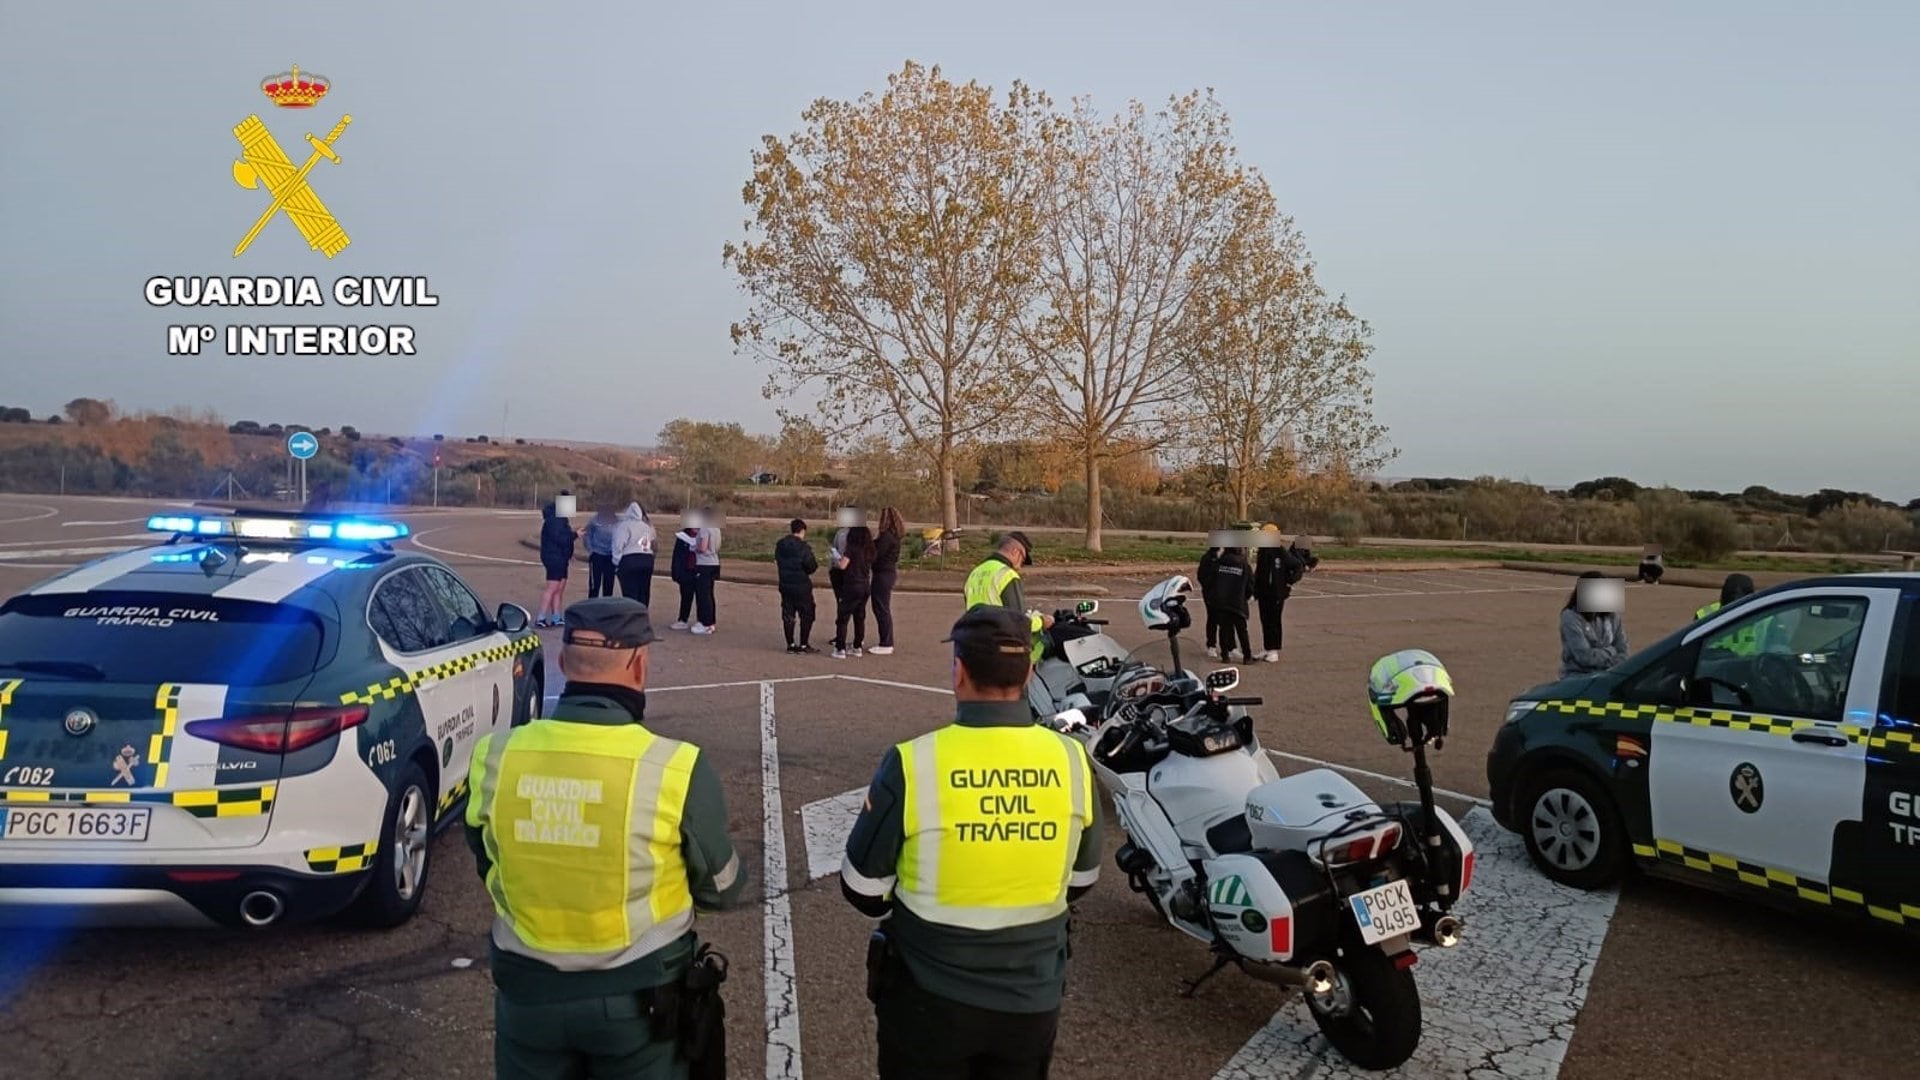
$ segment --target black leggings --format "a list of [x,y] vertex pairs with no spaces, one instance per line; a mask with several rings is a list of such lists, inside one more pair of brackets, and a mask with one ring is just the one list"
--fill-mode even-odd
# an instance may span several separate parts
[[627,555],[620,560],[617,570],[622,595],[650,607],[652,578],[655,566],[655,555],[637,553]]
[[878,634],[878,644],[882,647],[894,647],[894,627],[891,601],[898,577],[898,569],[892,570],[876,570],[873,574],[870,600]]
[[605,595],[611,596],[614,590],[615,568],[611,555],[592,553],[589,559],[589,598],[596,598]]
[[1245,616],[1232,613],[1223,613],[1219,616],[1218,643],[1222,659],[1227,659],[1231,654],[1236,637],[1243,657],[1250,659],[1251,653],[1248,622]]
[[[810,644],[810,636],[816,617],[816,606],[812,588],[808,586],[781,586],[779,590],[781,599],[783,629],[787,645]],[[796,621],[798,625],[798,635],[796,639]]]
[[1280,651],[1283,647],[1283,619],[1286,596],[1260,600],[1259,609],[1262,628],[1263,645],[1264,651]]
[[835,647],[840,650],[849,647],[847,632],[849,621],[853,623],[854,635],[850,646],[863,648],[866,625],[866,606],[869,599],[869,588],[867,584],[848,581],[843,583],[843,590],[838,603],[836,621]]

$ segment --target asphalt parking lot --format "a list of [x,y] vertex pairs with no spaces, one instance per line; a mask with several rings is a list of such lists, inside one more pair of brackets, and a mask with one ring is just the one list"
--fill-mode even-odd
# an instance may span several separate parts
[[[1433,764],[1443,804],[1466,821],[1483,851],[1461,948],[1425,953],[1418,968],[1428,1031],[1404,1077],[1911,1076],[1920,1054],[1917,948],[1890,933],[1787,916],[1665,883],[1634,880],[1618,896],[1575,893],[1546,883],[1476,804],[1486,793],[1484,753],[1510,694],[1553,677],[1558,655],[1556,621],[1569,579],[1494,569],[1315,574],[1290,603],[1284,662],[1245,668],[1245,692],[1263,695],[1258,732],[1283,772],[1334,764],[1377,796],[1406,797],[1407,762],[1373,734],[1361,694],[1370,662],[1395,648],[1426,647],[1446,661],[1456,681],[1455,736]],[[844,661],[782,653],[777,599],[770,589],[722,581],[717,635],[670,634],[654,648],[648,724],[701,745],[723,773],[735,840],[755,879],[745,906],[702,921],[701,929],[733,962],[727,990],[731,1076],[871,1077],[874,1028],[861,970],[868,923],[842,901],[834,875],[849,802],[888,745],[945,722],[947,659],[938,640],[959,609],[957,596],[898,593],[899,653]],[[485,955],[490,909],[462,839],[450,831],[435,845],[430,892],[416,921],[383,935],[319,925],[253,932],[105,931],[71,935],[0,933],[0,1076],[61,1077],[466,1077],[490,1075],[492,1010]],[[1184,999],[1179,982],[1207,969],[1202,949],[1162,924],[1107,863],[1101,885],[1076,908],[1073,967],[1054,1076],[1068,1078],[1155,1075],[1168,1080],[1349,1075],[1295,999],[1229,972]],[[0,496],[0,594],[10,595],[65,567],[135,544],[152,502]],[[537,527],[537,514],[410,514],[417,542],[437,550],[491,603],[538,601],[540,569],[518,541]],[[1652,643],[1709,598],[1700,589],[1631,587],[1626,620],[1631,641]],[[1113,634],[1130,645],[1147,640],[1122,602],[1142,582],[1108,580]],[[584,597],[583,574],[567,595]]]

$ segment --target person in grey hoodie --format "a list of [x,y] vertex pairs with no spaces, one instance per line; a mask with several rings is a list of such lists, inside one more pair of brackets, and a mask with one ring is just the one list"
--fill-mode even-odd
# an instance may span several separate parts
[[588,522],[584,530],[583,540],[589,555],[589,599],[613,594],[615,585],[615,561],[612,548],[615,526],[618,519],[612,507],[603,505]]
[[636,502],[632,502],[620,517],[612,533],[612,552],[619,578],[622,595],[650,607],[651,587],[655,566],[655,549],[657,532],[645,510]]
[[[1611,611],[1582,610],[1580,590],[1577,585],[1560,614],[1560,631],[1562,651],[1560,677],[1564,679],[1608,671],[1630,656],[1626,633],[1619,613]],[[1606,576],[1597,570],[1581,574],[1582,579],[1599,579]]]

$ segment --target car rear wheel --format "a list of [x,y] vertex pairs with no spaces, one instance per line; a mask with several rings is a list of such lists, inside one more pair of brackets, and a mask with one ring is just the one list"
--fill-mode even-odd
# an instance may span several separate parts
[[1598,783],[1583,773],[1561,768],[1543,773],[1525,783],[1519,805],[1519,828],[1532,861],[1552,880],[1580,889],[1600,889],[1620,881],[1628,864],[1626,836],[1615,805]]
[[430,875],[432,832],[435,804],[429,781],[418,762],[410,762],[401,774],[389,802],[371,878],[350,913],[354,922],[377,928],[393,928],[408,922],[419,909]]

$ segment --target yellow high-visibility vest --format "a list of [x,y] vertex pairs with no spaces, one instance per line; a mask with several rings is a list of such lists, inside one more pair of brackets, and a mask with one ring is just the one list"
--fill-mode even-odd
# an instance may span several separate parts
[[897,746],[904,774],[903,845],[897,866],[896,901],[927,922],[979,930],[994,930],[1046,921],[1067,911],[1067,893],[1082,834],[1092,823],[1091,771],[1084,747],[1072,738],[1037,725],[976,727],[954,724]]
[[[1020,578],[1018,570],[1000,559],[990,558],[978,565],[970,572],[965,585],[965,598],[967,610],[982,606],[1001,606],[1004,592],[1008,585]],[[1043,631],[1044,623],[1039,616],[1028,614],[1032,640],[1029,658],[1037,664],[1044,649]]]
[[[1760,650],[1763,636],[1772,628],[1772,618],[1768,616],[1745,624],[1736,630],[1714,637],[1711,641],[1735,655],[1750,657],[1757,655]],[[1723,606],[1720,601],[1715,601],[1696,610],[1696,620],[1704,619],[1718,612]]]
[[609,725],[540,720],[506,732],[482,736],[474,751],[466,824],[483,830],[485,851],[491,863],[485,880],[496,914],[492,938],[500,948],[570,971],[607,969],[624,965],[671,943],[690,930],[695,914],[681,844],[681,822],[698,747],[653,734],[638,724]]

